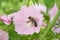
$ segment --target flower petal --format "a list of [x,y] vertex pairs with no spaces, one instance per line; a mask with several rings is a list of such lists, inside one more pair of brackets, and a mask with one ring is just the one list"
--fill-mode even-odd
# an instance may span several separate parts
[[1,17],[0,15],[0,19],[7,25],[9,25],[11,23],[11,19],[9,19],[7,15],[2,15]]
[[8,34],[9,33],[4,32],[6,31],[0,30],[0,40],[8,40],[9,39]]
[[54,7],[49,11],[50,17],[50,21],[52,21],[52,20],[58,11],[58,8],[56,4],[54,4]]

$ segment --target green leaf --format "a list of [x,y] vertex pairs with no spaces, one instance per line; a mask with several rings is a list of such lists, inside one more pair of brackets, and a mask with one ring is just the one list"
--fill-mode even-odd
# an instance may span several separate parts
[[22,0],[19,1],[22,2]]
[[27,1],[27,6],[29,6],[30,2],[30,0]]
[[4,13],[2,9],[0,7],[0,15],[4,15]]
[[32,0],[33,3],[36,4],[34,3],[38,4],[41,3],[39,4],[44,4],[44,0]]
[[32,0],[33,4],[35,4],[37,2],[34,0]]
[[20,9],[21,5],[23,5],[21,1],[22,0],[3,0],[5,1],[1,1],[1,7],[4,12],[4,13],[8,14],[18,11]]
[[56,0],[56,3],[59,9],[60,9],[60,0]]
[[47,7],[48,8],[50,8],[54,6],[55,0],[44,0],[45,4]]
[[37,4],[39,4],[39,0],[35,0]]
[[44,0],[38,0],[40,4],[45,4]]

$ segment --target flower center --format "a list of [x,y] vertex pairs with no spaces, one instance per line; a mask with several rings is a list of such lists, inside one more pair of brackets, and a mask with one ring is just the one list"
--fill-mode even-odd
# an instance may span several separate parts
[[26,22],[31,26],[33,26],[37,27],[37,23],[34,19],[34,18],[30,16],[28,17],[29,21]]

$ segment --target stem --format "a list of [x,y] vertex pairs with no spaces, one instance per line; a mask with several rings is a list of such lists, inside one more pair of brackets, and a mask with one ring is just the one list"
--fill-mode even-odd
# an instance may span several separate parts
[[48,6],[46,11],[47,15],[49,11],[48,8],[49,10]]
[[38,40],[44,40],[45,37],[54,24],[60,15],[60,9],[57,14],[55,16],[52,21],[48,26],[46,30],[42,36],[40,38],[40,33],[39,36],[37,39]]

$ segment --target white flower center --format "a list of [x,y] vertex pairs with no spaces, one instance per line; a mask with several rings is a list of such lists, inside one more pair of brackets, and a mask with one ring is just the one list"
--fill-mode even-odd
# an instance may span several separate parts
[[32,22],[30,22],[26,24],[28,25],[26,26],[31,27],[32,26]]

